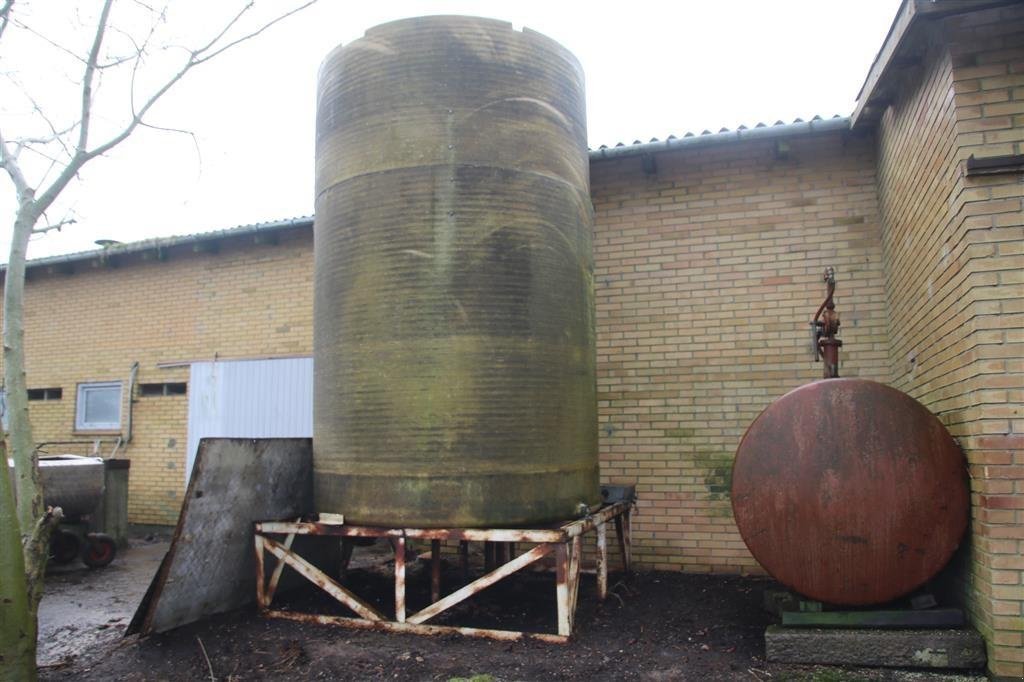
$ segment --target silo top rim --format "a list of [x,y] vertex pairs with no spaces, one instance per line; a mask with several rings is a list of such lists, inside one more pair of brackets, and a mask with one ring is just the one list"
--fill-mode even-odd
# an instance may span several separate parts
[[365,39],[388,33],[410,24],[435,24],[439,26],[449,26],[461,24],[470,25],[485,25],[493,29],[501,29],[520,34],[531,40],[544,44],[547,49],[558,52],[582,73],[582,65],[576,56],[566,47],[552,38],[528,27],[524,27],[520,30],[515,29],[512,23],[504,20],[468,15],[444,14],[446,15],[424,15],[416,17],[408,17],[378,24],[367,29],[362,37],[346,44],[340,44],[329,52],[324,62],[341,49]]

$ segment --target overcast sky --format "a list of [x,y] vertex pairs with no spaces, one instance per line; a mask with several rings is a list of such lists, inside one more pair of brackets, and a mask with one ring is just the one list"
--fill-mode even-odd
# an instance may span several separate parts
[[[429,14],[468,14],[498,18],[545,33],[575,52],[586,72],[590,146],[611,144],[781,120],[851,113],[859,89],[897,11],[899,0],[757,0],[649,2],[432,1],[322,2],[190,74],[153,113],[151,123],[194,131],[199,149],[184,135],[142,129],[107,157],[92,161],[50,213],[51,221],[73,215],[77,224],[32,240],[30,258],[95,248],[94,240],[104,238],[126,241],[206,231],[312,213],[314,113],[317,67],[331,48],[358,38],[369,27],[392,19]],[[38,118],[13,84],[15,80],[58,118],[78,101],[79,67],[40,38],[12,30],[0,41],[0,127],[7,138],[40,133]],[[91,17],[84,3],[20,0],[24,20],[35,30],[84,55],[88,49]],[[170,40],[194,46],[209,38],[221,19],[207,15],[234,3],[174,0],[166,24]],[[6,258],[15,205],[12,185],[4,175],[0,179],[0,261]],[[117,89],[127,80],[109,77],[98,95],[106,98],[100,124],[114,125],[128,96]],[[143,18],[129,0],[120,0],[114,19],[138,35]],[[256,8],[270,14],[288,3],[264,0]],[[65,13],[73,3],[84,7],[79,15]]]

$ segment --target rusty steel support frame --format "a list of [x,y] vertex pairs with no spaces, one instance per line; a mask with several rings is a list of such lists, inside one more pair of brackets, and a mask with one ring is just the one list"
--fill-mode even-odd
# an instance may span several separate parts
[[[621,501],[601,508],[584,518],[551,527],[523,529],[446,529],[384,528],[310,522],[260,522],[255,524],[255,538],[258,608],[264,616],[354,628],[431,635],[454,633],[500,640],[533,639],[555,643],[566,643],[572,634],[582,568],[583,536],[593,530],[596,535],[596,569],[598,598],[603,601],[608,595],[607,523],[614,522],[624,571],[629,572],[631,567],[631,502]],[[432,619],[490,586],[552,554],[555,560],[557,614],[557,634],[526,632],[426,624]],[[395,613],[391,619],[293,551],[292,544],[297,535],[323,536],[341,538],[343,545],[341,575],[343,580],[354,544],[350,539],[359,537],[388,538],[394,552],[394,591]],[[355,613],[357,618],[309,614],[270,608],[285,564]],[[415,613],[407,614],[406,591],[407,544],[409,540],[430,541],[431,604]],[[468,542],[483,542],[485,546],[485,574],[442,597],[440,557],[442,541],[458,541],[460,565],[468,581]],[[268,553],[277,559],[268,579],[266,572]],[[533,544],[532,549],[517,554],[515,543]],[[268,537],[284,535],[282,542]]]

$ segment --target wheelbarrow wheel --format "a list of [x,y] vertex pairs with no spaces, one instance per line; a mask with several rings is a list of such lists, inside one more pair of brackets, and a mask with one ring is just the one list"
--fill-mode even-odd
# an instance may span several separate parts
[[109,565],[113,560],[116,554],[116,544],[110,536],[100,533],[92,533],[87,536],[87,541],[84,549],[82,553],[82,560],[84,564],[90,568],[100,568]]
[[63,565],[72,562],[79,554],[81,547],[81,543],[77,535],[71,532],[66,531],[59,529],[55,529],[51,537],[50,544],[50,552],[52,560],[56,563]]

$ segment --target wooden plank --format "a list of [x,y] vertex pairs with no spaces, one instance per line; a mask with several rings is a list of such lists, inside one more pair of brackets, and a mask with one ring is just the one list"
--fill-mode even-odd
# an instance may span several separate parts
[[965,623],[964,612],[959,609],[946,608],[944,609],[912,610],[821,611],[783,611],[782,616],[782,623],[784,627],[859,628],[867,627],[878,628],[943,628],[960,627]]
[[276,438],[272,439],[205,439],[201,442],[170,548],[128,630],[128,634],[161,632],[251,603],[256,595],[256,575],[253,569],[253,524],[264,519],[294,518],[312,512],[312,449],[310,439]]
[[608,592],[607,549],[607,527],[605,523],[601,523],[596,527],[597,539],[597,549],[596,566],[598,597],[599,601],[606,601]]

